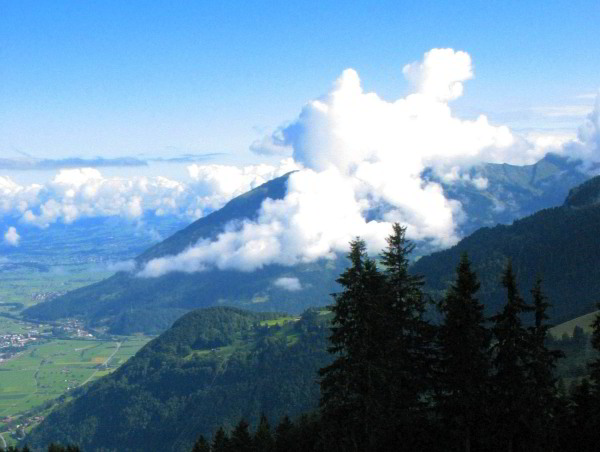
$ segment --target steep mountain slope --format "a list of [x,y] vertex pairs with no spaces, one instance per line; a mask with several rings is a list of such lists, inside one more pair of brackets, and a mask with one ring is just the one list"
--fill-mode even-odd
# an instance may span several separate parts
[[454,277],[454,270],[461,254],[467,252],[482,280],[480,298],[485,301],[488,314],[496,312],[504,301],[505,295],[500,283],[501,273],[507,259],[511,258],[522,295],[527,296],[538,274],[543,278],[545,291],[553,305],[551,312],[553,322],[564,321],[595,310],[595,303],[600,302],[600,205],[596,202],[600,194],[600,178],[597,177],[574,189],[563,206],[544,210],[515,222],[511,226],[499,225],[493,228],[482,228],[450,249],[424,257],[413,265],[412,271],[425,275],[428,287],[435,292],[442,292]]
[[190,450],[198,435],[211,436],[219,425],[233,426],[243,417],[254,424],[263,411],[273,421],[286,414],[293,416],[316,408],[319,396],[317,370],[329,362],[326,345],[328,315],[317,311],[308,311],[299,319],[275,319],[276,315],[252,313],[230,308],[218,307],[193,311],[180,319],[167,331],[148,344],[124,365],[112,374],[79,390],[75,399],[50,414],[25,440],[30,445],[43,447],[51,442],[76,443],[85,450],[147,451],[152,450]]
[[[232,305],[262,311],[282,311],[298,313],[310,306],[321,306],[330,302],[329,294],[338,289],[335,280],[345,265],[345,258],[340,258],[334,261],[321,261],[289,267],[271,265],[250,273],[215,270],[191,274],[171,273],[158,278],[140,278],[122,272],[96,284],[82,288],[24,311],[26,317],[43,320],[51,320],[63,317],[79,316],[91,327],[105,326],[114,333],[130,333],[138,331],[153,333],[164,331],[176,318],[194,308],[217,305]],[[485,177],[488,185],[486,189],[477,189],[470,183],[460,183],[446,188],[448,195],[460,200],[467,215],[467,222],[463,224],[463,232],[467,233],[482,225],[511,221],[519,215],[554,205],[559,194],[562,201],[571,187],[586,177],[578,170],[578,163],[550,155],[536,164],[523,167],[507,165],[487,165],[474,169],[473,176]],[[160,256],[176,254],[202,238],[214,238],[229,222],[255,218],[262,201],[267,198],[280,199],[285,195],[287,175],[271,181],[231,201],[223,208],[199,220],[143,253],[136,260],[141,263]],[[287,291],[273,284],[279,277],[297,277],[304,288],[298,291]],[[422,246],[417,252],[424,254],[428,249]]]

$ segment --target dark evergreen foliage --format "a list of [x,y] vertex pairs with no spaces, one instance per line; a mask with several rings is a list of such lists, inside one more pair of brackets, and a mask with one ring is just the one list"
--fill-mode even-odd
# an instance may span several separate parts
[[377,269],[374,261],[367,256],[365,243],[358,239],[351,242],[348,256],[351,266],[337,279],[344,291],[334,296],[335,303],[331,308],[334,315],[332,322],[329,351],[335,358],[334,362],[321,370],[321,412],[331,430],[328,437],[334,439],[330,447],[342,447],[348,450],[366,450],[377,418],[377,396],[376,391],[379,385],[373,380],[381,376],[381,361],[376,358],[380,355],[380,345],[376,338],[383,330],[384,325],[378,317],[381,313],[378,307],[383,300],[384,279]]
[[[487,428],[490,381],[490,358],[489,348],[491,336],[490,331],[486,328],[482,305],[475,296],[480,286],[476,274],[472,271],[468,256],[464,253],[457,268],[456,282],[450,287],[440,305],[443,318],[437,337],[439,352],[437,388],[436,395],[437,409],[442,418],[449,424],[445,427],[456,434],[456,446],[452,449],[468,451],[482,449],[484,439],[482,433]],[[449,450],[453,439],[449,438]]]
[[243,418],[237,425],[234,429],[231,434],[229,445],[230,450],[233,450],[237,452],[252,452],[253,448],[253,443],[252,438],[249,431],[249,425]]
[[491,316],[501,310],[505,300],[505,292],[500,280],[506,260],[510,259],[518,277],[518,285],[523,288],[533,288],[538,274],[544,277],[544,289],[553,306],[547,311],[555,323],[560,323],[594,311],[600,292],[600,235],[597,228],[600,223],[600,204],[575,208],[566,206],[542,210],[531,216],[517,220],[513,224],[482,228],[462,240],[455,247],[423,257],[411,267],[411,271],[425,275],[428,290],[437,296],[443,293],[454,278],[454,269],[462,253],[468,252],[474,270],[480,277],[481,287],[479,295],[486,305],[486,315]]
[[546,313],[550,305],[542,291],[541,278],[538,278],[535,285],[531,291],[533,301],[534,325],[529,328],[529,339],[530,355],[528,363],[528,373],[530,390],[528,420],[530,431],[529,450],[536,450],[543,451],[550,450],[557,440],[555,432],[558,427],[555,420],[555,413],[559,402],[557,390],[558,384],[554,372],[557,360],[565,355],[561,351],[547,349],[548,330],[552,326],[544,322],[549,318]]
[[496,429],[496,440],[505,445],[505,450],[509,451],[518,450],[521,443],[528,433],[526,429],[530,386],[528,385],[527,364],[529,360],[529,341],[527,329],[522,325],[521,315],[531,309],[519,294],[510,261],[505,268],[502,280],[502,284],[506,290],[507,301],[502,311],[496,315],[492,317],[495,342],[493,349],[493,365],[494,373],[492,382],[493,386],[493,423]]
[[275,452],[286,452],[292,450],[294,446],[294,426],[289,417],[285,415],[277,426],[275,432]]
[[212,449],[211,447],[212,452],[230,452],[230,440],[229,436],[221,426],[215,434],[212,443]]
[[212,450],[211,449],[210,445],[206,439],[203,435],[200,435],[200,436],[194,445],[192,452],[209,452]]
[[273,438],[268,420],[265,414],[262,412],[260,420],[253,438],[254,450],[264,452],[273,452],[275,445],[274,438]]

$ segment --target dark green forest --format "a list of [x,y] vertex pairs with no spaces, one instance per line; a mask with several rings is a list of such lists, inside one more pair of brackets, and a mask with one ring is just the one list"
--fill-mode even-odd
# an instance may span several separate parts
[[[507,259],[511,259],[519,287],[532,288],[538,275],[544,275],[544,291],[553,302],[549,312],[554,322],[559,323],[593,311],[600,300],[600,205],[594,202],[600,178],[595,178],[572,192],[564,206],[543,210],[531,216],[516,221],[511,225],[498,225],[492,228],[482,228],[449,249],[423,257],[414,264],[411,270],[416,274],[424,275],[429,293],[440,297],[454,280],[454,269],[462,254],[467,251],[481,282],[480,297],[484,301],[486,315],[491,315],[499,310],[504,303],[505,295],[501,282],[501,275]],[[595,189],[589,190],[588,184]]]

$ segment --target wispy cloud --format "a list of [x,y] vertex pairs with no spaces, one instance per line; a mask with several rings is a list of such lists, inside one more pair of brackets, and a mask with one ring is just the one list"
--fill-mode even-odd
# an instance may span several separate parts
[[561,106],[554,106],[536,107],[532,108],[532,112],[548,118],[583,118],[588,115],[593,109],[593,105],[563,105]]
[[75,158],[55,159],[39,159],[28,157],[23,158],[0,158],[0,169],[7,170],[52,170],[66,168],[76,168],[87,167],[91,168],[112,167],[133,167],[146,166],[148,162],[136,158],[126,157],[107,159],[99,157],[92,159]]
[[592,92],[588,93],[585,93],[575,96],[576,99],[585,100],[595,100],[598,94],[598,92]]
[[152,162],[179,163],[190,163],[205,162],[213,160],[216,158],[228,155],[227,153],[219,152],[214,153],[202,153],[198,154],[188,153],[169,158],[162,157],[148,158],[147,161]]
[[189,153],[178,155],[171,157],[128,157],[104,158],[100,157],[92,158],[85,158],[73,157],[58,159],[36,158],[21,152],[18,152],[24,157],[12,158],[0,158],[0,170],[52,170],[76,168],[140,167],[148,166],[148,162],[175,163],[194,163],[210,161],[222,156],[227,155],[226,153],[213,153],[195,154]]

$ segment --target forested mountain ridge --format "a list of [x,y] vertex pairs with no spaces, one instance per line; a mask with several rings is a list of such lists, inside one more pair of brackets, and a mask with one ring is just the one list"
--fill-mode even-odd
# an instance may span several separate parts
[[600,203],[600,176],[597,176],[570,190],[564,205],[571,207],[585,207]]
[[467,252],[472,261],[474,270],[481,276],[481,295],[485,302],[487,315],[497,312],[503,299],[499,276],[507,260],[511,258],[520,288],[532,287],[537,276],[543,278],[546,292],[553,305],[549,312],[554,322],[561,322],[595,310],[596,303],[600,301],[600,205],[595,201],[600,199],[600,176],[572,189],[563,206],[543,210],[525,218],[516,221],[511,225],[498,225],[492,228],[483,228],[462,240],[452,248],[423,257],[413,265],[412,271],[425,275],[427,287],[434,293],[440,293],[445,290],[452,279],[454,265],[462,253]]
[[77,444],[85,450],[145,451],[150,450],[190,450],[199,433],[209,437],[219,425],[233,426],[243,417],[254,424],[263,412],[275,420],[286,414],[293,416],[316,408],[319,394],[316,371],[331,360],[326,351],[329,316],[324,312],[308,311],[300,318],[287,318],[272,314],[251,313],[233,308],[217,307],[193,311],[182,317],[167,331],[149,343],[124,365],[112,374],[80,389],[74,400],[52,412],[26,439],[29,445],[43,447],[52,442]]
[[[311,306],[323,306],[329,302],[329,294],[339,289],[334,279],[346,265],[345,259],[340,258],[292,266],[269,265],[250,273],[226,270],[211,270],[191,274],[175,272],[155,278],[139,278],[129,273],[121,272],[103,281],[68,293],[55,299],[24,310],[25,317],[42,320],[53,320],[65,317],[80,317],[91,327],[106,326],[111,332],[128,334],[134,332],[157,333],[163,331],[178,317],[195,308],[217,305],[230,305],[254,310],[299,313]],[[481,226],[511,221],[521,215],[531,213],[541,208],[556,205],[557,199],[563,199],[572,186],[584,180],[585,176],[578,168],[578,164],[556,156],[549,155],[533,165],[521,166],[488,164],[474,169],[471,177],[484,177],[487,181],[487,189],[477,188],[471,183],[461,183],[444,187],[448,197],[460,200],[468,220],[462,227],[465,234]],[[197,221],[141,254],[136,260],[139,264],[153,258],[178,253],[203,237],[214,238],[229,222],[255,218],[263,199],[280,199],[285,195],[288,175],[284,175],[230,201],[225,207]],[[281,277],[297,277],[303,290],[287,291],[273,283]],[[422,255],[428,250],[422,247],[416,251]]]

